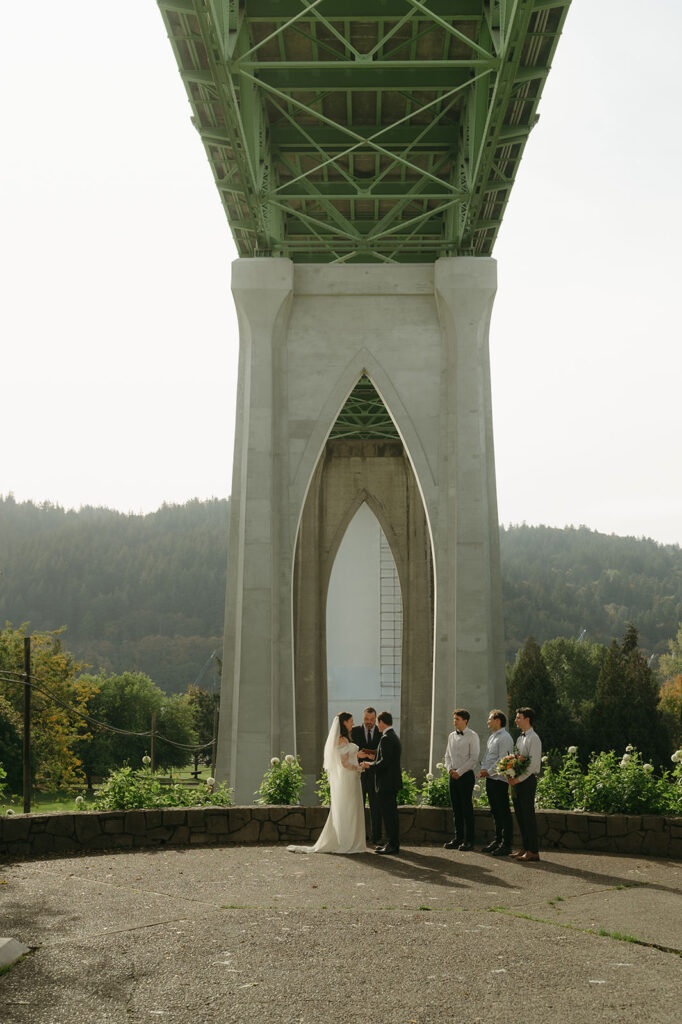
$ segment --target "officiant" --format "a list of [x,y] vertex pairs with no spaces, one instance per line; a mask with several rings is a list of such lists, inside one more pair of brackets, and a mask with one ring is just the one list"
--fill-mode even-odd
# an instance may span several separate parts
[[[373,761],[381,736],[376,722],[377,714],[373,707],[367,707],[363,710],[362,724],[354,727],[351,733],[351,740],[359,746],[358,761]],[[378,845],[382,843],[382,833],[381,818],[373,773],[367,773],[363,772],[361,777],[363,798],[363,806],[367,797],[369,804],[371,827],[371,834],[367,838],[368,842]]]

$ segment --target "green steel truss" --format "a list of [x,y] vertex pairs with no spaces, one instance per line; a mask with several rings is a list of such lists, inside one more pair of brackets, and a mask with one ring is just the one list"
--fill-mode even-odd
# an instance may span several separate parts
[[400,435],[386,407],[368,377],[364,374],[351,392],[330,433],[330,438],[343,439],[399,439]]
[[538,103],[571,0],[158,0],[201,136],[240,256],[286,256],[302,262],[429,262],[441,256],[490,255],[530,130],[536,122]]

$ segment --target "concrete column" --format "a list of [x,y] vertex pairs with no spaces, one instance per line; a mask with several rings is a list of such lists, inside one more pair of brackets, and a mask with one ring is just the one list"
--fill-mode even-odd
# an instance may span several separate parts
[[293,264],[287,259],[237,260],[233,265],[232,288],[239,319],[240,339],[239,383],[228,554],[228,570],[220,724],[218,744],[218,778],[228,778],[239,800],[250,804],[274,749],[294,750],[293,689],[291,675],[291,620],[282,622],[282,607],[291,588],[285,585],[283,601],[280,586],[282,558],[291,555],[280,531],[283,479],[286,475],[286,457],[278,444],[280,402],[278,381],[293,289]]
[[504,707],[506,699],[503,646],[500,562],[492,425],[488,338],[491,312],[496,288],[496,262],[488,258],[459,258],[436,261],[434,287],[442,334],[443,357],[441,431],[442,454],[436,556],[437,589],[434,705],[433,710],[433,760],[440,760],[452,723],[452,711],[456,705],[470,709],[473,728],[484,734],[487,713],[491,706]]

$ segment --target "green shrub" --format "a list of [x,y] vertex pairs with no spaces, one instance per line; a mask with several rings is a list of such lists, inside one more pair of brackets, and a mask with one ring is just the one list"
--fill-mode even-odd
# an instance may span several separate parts
[[273,757],[269,768],[266,772],[256,794],[258,805],[287,805],[298,804],[304,784],[303,774],[298,756],[281,754],[281,758]]
[[122,768],[111,771],[102,785],[92,806],[97,810],[122,810],[163,807],[198,806],[210,805],[215,806],[230,806],[233,802],[233,792],[224,784],[213,787],[202,781],[197,787],[186,787],[179,784],[164,786],[154,777],[148,767],[136,771],[125,764]]
[[316,781],[315,788],[315,792],[322,806],[330,806],[331,799],[329,779],[325,770],[323,768],[321,775]]
[[420,804],[428,806],[439,807],[450,807],[449,782],[449,774],[445,768],[444,764],[440,763],[435,766],[439,774],[435,775],[429,772],[425,773],[425,778],[419,794],[420,800]]
[[673,755],[674,769],[657,775],[652,764],[643,762],[641,754],[630,745],[621,757],[613,751],[596,753],[591,756],[585,772],[581,772],[576,749],[572,747],[556,764],[545,769],[538,783],[536,800],[539,807],[607,813],[679,815],[682,811],[682,752],[678,751]]
[[416,778],[409,773],[406,769],[402,769],[402,787],[397,795],[397,802],[398,806],[415,805],[418,803],[419,793]]
[[7,774],[2,764],[0,764],[0,800],[2,800],[4,793],[5,789],[5,785],[4,781],[7,776]]

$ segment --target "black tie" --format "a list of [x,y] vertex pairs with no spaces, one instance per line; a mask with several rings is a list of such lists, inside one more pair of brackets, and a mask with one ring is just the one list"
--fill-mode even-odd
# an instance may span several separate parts
[[462,734],[463,736],[463,731],[457,730],[456,729],[456,734],[461,736]]
[[367,742],[368,744],[371,743],[371,729],[368,728],[367,731]]

